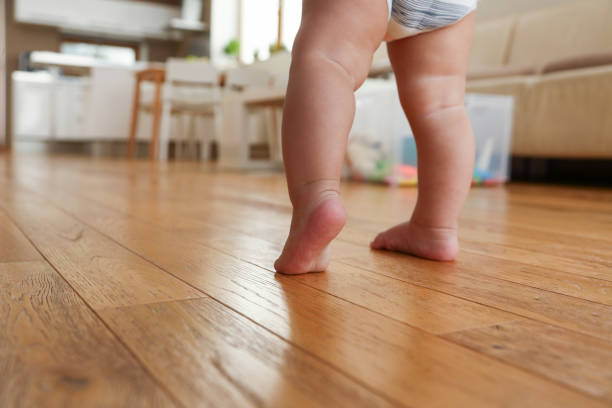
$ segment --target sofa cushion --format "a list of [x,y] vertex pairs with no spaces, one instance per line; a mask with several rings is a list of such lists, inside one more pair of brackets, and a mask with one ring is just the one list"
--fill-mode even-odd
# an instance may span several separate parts
[[542,74],[548,73],[594,67],[606,65],[612,65],[612,49],[602,51],[583,54],[554,60],[543,65],[541,69]]
[[612,106],[612,66],[608,65],[586,69],[576,69],[542,76],[531,85],[522,102],[521,110],[525,115],[525,123],[523,131],[515,141],[513,153],[521,156],[555,158],[600,159],[612,159],[612,122],[610,114],[610,106]]
[[493,21],[478,23],[475,30],[473,44],[469,64],[470,68],[479,69],[498,67],[505,65],[515,27],[516,19],[515,15],[507,18],[498,19]]
[[491,68],[482,68],[478,69],[474,68],[469,70],[468,75],[468,80],[477,80],[482,79],[506,77],[513,76],[517,76],[534,75],[538,73],[538,69],[534,66],[523,65],[525,66],[507,66]]
[[520,65],[529,64],[542,65],[550,61],[572,56],[579,52],[590,53],[604,49],[612,49],[612,0],[578,0],[569,4],[555,7],[550,7],[520,16],[518,20],[508,60],[508,65]]

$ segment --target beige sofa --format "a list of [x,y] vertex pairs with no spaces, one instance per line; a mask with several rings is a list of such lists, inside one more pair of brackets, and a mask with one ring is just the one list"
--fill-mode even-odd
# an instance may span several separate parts
[[578,0],[574,3],[540,10],[521,15],[483,23],[477,26],[471,59],[468,92],[509,94],[516,98],[515,125],[512,152],[517,157],[612,159],[612,0]]

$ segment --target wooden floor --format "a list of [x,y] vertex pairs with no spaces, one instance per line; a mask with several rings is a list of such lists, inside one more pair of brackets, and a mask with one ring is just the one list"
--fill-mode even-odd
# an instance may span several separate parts
[[333,262],[328,272],[297,277],[275,275],[271,266],[280,249],[290,221],[290,208],[282,175],[267,173],[226,173],[195,163],[160,164],[61,157],[0,155],[0,407],[25,406],[166,406],[389,407],[393,406],[482,407],[612,407],[612,190],[526,185],[472,190],[462,221],[462,253],[456,263],[436,263],[411,257],[370,251],[366,245],[376,232],[409,217],[417,191],[360,184],[344,184],[343,194],[349,214],[348,225],[333,246]]

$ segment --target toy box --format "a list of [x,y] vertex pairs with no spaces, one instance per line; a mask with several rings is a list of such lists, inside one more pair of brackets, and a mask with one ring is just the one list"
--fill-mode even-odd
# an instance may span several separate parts
[[[356,92],[356,115],[350,135],[347,158],[350,177],[353,179],[404,186],[417,184],[417,153],[413,134],[401,108],[394,81],[380,80],[369,80]],[[493,185],[505,183],[509,178],[509,158],[512,129],[514,101],[511,96],[468,94],[465,100],[467,110],[475,133],[476,149],[476,157],[473,180],[474,185]]]

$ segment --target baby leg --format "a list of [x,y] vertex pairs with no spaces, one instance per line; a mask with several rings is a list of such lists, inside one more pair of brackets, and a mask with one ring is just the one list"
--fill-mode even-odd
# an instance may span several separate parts
[[465,78],[474,25],[474,12],[456,24],[436,31],[388,43],[389,54],[396,77],[402,105],[414,132],[418,152],[419,182],[417,203],[411,220],[378,235],[371,245],[375,249],[384,249],[408,253],[435,260],[446,261],[455,259],[459,249],[457,237],[458,219],[470,187],[474,160],[474,143],[472,129],[464,106]]
[[345,222],[345,213],[338,194],[342,165],[345,154],[347,138],[354,115],[354,92],[366,78],[373,54],[386,33],[388,12],[386,0],[304,0],[302,24],[294,45],[292,63],[283,120],[283,152],[290,198],[293,205],[293,216],[289,237],[275,267],[278,272],[294,274],[325,270],[329,262],[327,248],[331,240],[339,233]]

